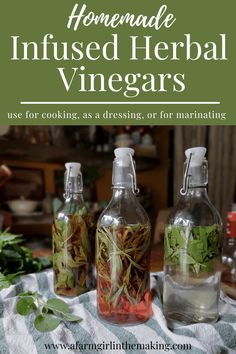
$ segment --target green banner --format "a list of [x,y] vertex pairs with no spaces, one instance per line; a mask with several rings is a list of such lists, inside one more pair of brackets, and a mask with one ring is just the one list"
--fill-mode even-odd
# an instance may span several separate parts
[[102,125],[144,124],[153,125],[235,125],[235,64],[236,52],[235,13],[235,0],[222,1],[214,0],[180,0],[153,1],[121,0],[117,2],[108,0],[99,1],[51,0],[8,0],[1,3],[0,59],[1,77],[0,124],[24,125],[29,124],[87,125],[91,124]]

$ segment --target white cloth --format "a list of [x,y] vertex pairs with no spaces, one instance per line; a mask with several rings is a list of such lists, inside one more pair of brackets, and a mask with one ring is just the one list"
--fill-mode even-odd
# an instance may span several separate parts
[[64,299],[69,305],[73,313],[79,315],[83,320],[78,323],[61,323],[57,329],[49,333],[41,333],[36,330],[33,324],[35,314],[24,317],[16,314],[15,306],[18,299],[17,294],[23,291],[38,291],[46,298],[55,297],[53,290],[53,278],[52,269],[44,272],[22,276],[17,284],[5,289],[0,292],[0,354],[61,354],[72,353],[133,354],[179,353],[202,354],[236,353],[236,303],[222,293],[220,301],[220,320],[214,324],[197,324],[178,327],[171,332],[167,327],[165,318],[162,311],[162,306],[160,298],[162,286],[162,273],[153,273],[151,277],[151,284],[155,295],[153,299],[153,317],[144,324],[133,326],[118,326],[105,323],[99,319],[96,309],[96,294],[95,290],[72,299]]

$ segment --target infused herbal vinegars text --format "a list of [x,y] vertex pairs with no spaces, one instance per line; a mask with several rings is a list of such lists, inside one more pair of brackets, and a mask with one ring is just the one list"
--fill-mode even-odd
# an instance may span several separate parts
[[219,214],[208,198],[206,187],[208,183],[208,168],[207,161],[205,157],[206,149],[202,147],[199,147],[186,150],[186,157],[183,187],[180,192],[181,196],[180,200],[170,217],[165,229],[164,251],[165,255],[163,301],[164,313],[167,319],[169,327],[173,326],[172,321],[178,321],[186,323],[209,322],[215,322],[218,318],[219,313],[218,306],[220,287],[221,268],[220,263],[220,249],[222,230],[222,223]]
[[62,207],[57,212],[53,222],[52,232],[53,240],[53,259],[54,281],[54,287],[55,291],[58,295],[71,296],[77,296],[91,289],[93,284],[92,267],[92,254],[93,228],[92,219],[85,206],[82,194],[83,189],[82,176],[79,163],[67,163],[65,175],[65,193],[64,195],[65,201]]
[[113,175],[112,179],[113,189],[113,196],[108,206],[101,215],[98,221],[96,236],[96,258],[97,280],[98,312],[101,317],[108,321],[119,324],[132,324],[144,322],[151,317],[152,313],[149,272],[150,244],[150,223],[147,214],[139,203],[135,195],[137,191],[135,170],[133,158],[134,150],[129,148],[119,148],[115,150],[115,159],[113,163]]

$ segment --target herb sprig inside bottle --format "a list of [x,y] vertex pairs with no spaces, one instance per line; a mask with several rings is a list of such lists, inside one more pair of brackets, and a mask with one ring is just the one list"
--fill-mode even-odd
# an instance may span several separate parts
[[164,252],[165,257],[164,270],[163,303],[164,314],[168,321],[168,325],[172,328],[174,321],[186,323],[209,322],[214,322],[218,319],[219,311],[218,306],[219,302],[221,270],[220,259],[220,250],[222,231],[222,223],[219,213],[210,201],[207,193],[208,175],[208,164],[205,156],[206,152],[206,148],[202,147],[196,147],[185,150],[186,158],[183,182],[183,187],[180,191],[181,197],[177,205],[172,211],[165,229]]
[[53,256],[54,284],[55,292],[60,295],[69,296],[74,296],[79,295],[91,289],[93,284],[92,269],[92,251],[91,243],[93,240],[93,226],[92,219],[84,203],[82,193],[83,189],[82,176],[79,163],[67,163],[65,175],[65,194],[64,192],[65,203],[57,212],[53,222],[52,232],[53,238]]

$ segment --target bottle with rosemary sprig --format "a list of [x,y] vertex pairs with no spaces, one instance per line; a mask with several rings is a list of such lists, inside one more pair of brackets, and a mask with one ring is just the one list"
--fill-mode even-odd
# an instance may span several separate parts
[[69,297],[77,296],[90,290],[94,284],[92,264],[92,252],[94,239],[92,218],[84,203],[82,194],[83,190],[81,167],[80,163],[74,163],[70,162],[65,164],[66,169],[65,174],[65,191],[64,196],[65,202],[57,212],[53,221],[52,230],[53,248],[54,289],[56,294]]
[[134,150],[129,148],[119,148],[115,150],[115,158],[113,164],[113,172],[112,183],[113,195],[109,204],[100,217],[98,221],[96,236],[96,259],[97,281],[98,315],[104,319],[113,323],[130,325],[144,322],[152,316],[152,311],[149,272],[150,248],[150,224],[149,219],[145,211],[139,203],[136,197],[137,192],[135,167],[135,163],[133,159]]

